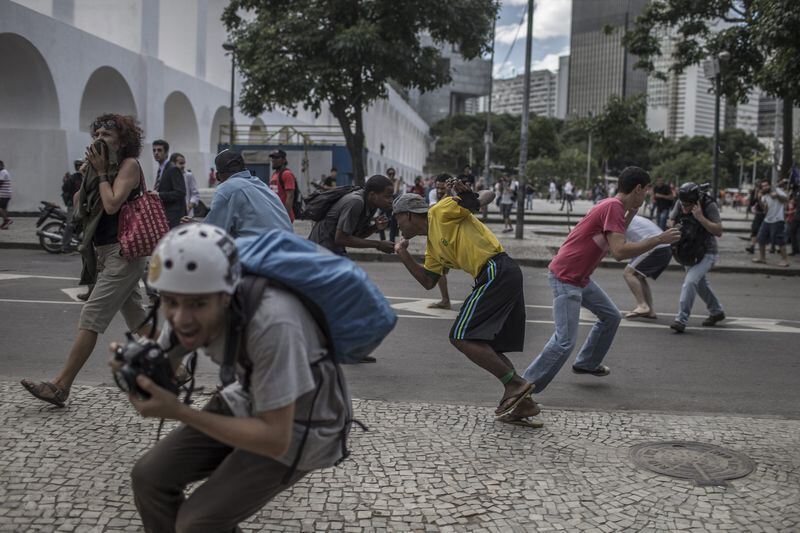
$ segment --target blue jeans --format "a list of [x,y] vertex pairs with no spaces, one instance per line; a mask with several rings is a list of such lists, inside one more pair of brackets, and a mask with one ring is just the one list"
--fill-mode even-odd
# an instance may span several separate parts
[[665,231],[666,229],[668,217],[670,209],[658,209],[656,216],[656,222],[659,227],[660,228]]
[[558,372],[569,357],[577,341],[581,305],[598,317],[576,359],[575,366],[591,370],[596,369],[602,362],[610,347],[622,318],[619,310],[602,289],[592,281],[584,288],[559,281],[551,271],[547,277],[553,291],[553,315],[555,323],[555,331],[539,355],[524,372],[523,376],[526,380],[535,384],[535,393],[542,392]]
[[674,320],[685,325],[688,321],[694,301],[695,295],[699,295],[701,299],[705,302],[709,312],[712,315],[722,314],[723,310],[721,304],[713,292],[706,276],[718,258],[718,254],[706,254],[702,260],[697,264],[691,267],[686,267],[686,276],[681,291],[679,305],[679,312]]

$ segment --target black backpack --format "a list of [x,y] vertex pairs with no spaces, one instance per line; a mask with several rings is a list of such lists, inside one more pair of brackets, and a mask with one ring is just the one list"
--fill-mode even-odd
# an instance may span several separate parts
[[303,200],[303,205],[300,216],[295,210],[296,218],[301,219],[315,221],[315,222],[323,220],[333,205],[344,196],[355,191],[363,189],[358,186],[340,186],[332,189],[320,189],[313,192]]
[[[675,222],[681,226],[681,239],[677,242],[671,245],[672,255],[679,264],[690,267],[699,263],[705,256],[707,249],[708,241],[711,235],[693,215],[689,214],[684,214],[679,207],[677,217]],[[702,195],[700,201],[704,213],[707,206],[714,201],[706,195]]]

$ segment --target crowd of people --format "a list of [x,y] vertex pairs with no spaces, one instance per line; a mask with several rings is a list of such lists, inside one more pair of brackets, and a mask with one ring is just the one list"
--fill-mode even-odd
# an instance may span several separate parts
[[[135,501],[146,531],[230,530],[313,470],[333,466],[347,456],[345,441],[352,420],[350,397],[337,363],[328,355],[332,349],[330,331],[306,301],[285,285],[242,281],[242,265],[235,238],[293,233],[293,221],[308,210],[282,149],[270,153],[273,171],[268,184],[251,174],[241,154],[228,148],[217,155],[208,179],[217,189],[202,223],[194,218],[200,205],[196,182],[180,153],[171,153],[167,140],[152,142],[155,191],[170,229],[151,252],[131,258],[121,256],[120,210],[145,194],[146,184],[139,161],[144,134],[132,117],[106,113],[91,123],[92,142],[73,173],[64,177],[64,198],[83,230],[81,283],[93,287],[82,308],[76,337],[59,372],[50,381],[22,380],[23,387],[37,399],[64,408],[76,377],[117,312],[142,344],[156,339],[169,361],[168,384],[138,374],[129,390],[131,403],[142,416],[176,420],[182,423],[137,461],[131,472]],[[571,368],[575,374],[604,378],[612,371],[604,362],[624,316],[591,275],[606,255],[628,263],[623,275],[638,303],[626,318],[651,319],[657,317],[648,280],[656,280],[674,255],[687,268],[678,307],[671,329],[684,334],[695,297],[699,295],[710,311],[702,326],[712,327],[726,317],[708,281],[708,272],[719,256],[716,241],[723,231],[718,205],[697,184],[687,183],[676,190],[637,167],[627,167],[619,176],[614,194],[600,200],[574,227],[548,266],[555,330],[525,370],[518,371],[506,353],[523,351],[526,323],[523,272],[478,215],[497,200],[508,232],[510,211],[519,194],[534,195],[512,178],[502,177],[491,189],[466,166],[458,176],[443,174],[405,186],[393,170],[369,177],[363,187],[338,187],[325,177],[315,198],[317,212],[308,239],[336,255],[314,252],[353,265],[346,257],[348,249],[371,248],[398,256],[411,278],[427,289],[438,287],[442,298],[432,306],[450,309],[447,272],[462,269],[475,280],[448,334],[449,342],[470,361],[499,381],[502,391],[494,414],[500,422],[537,428],[540,408],[534,398],[545,391],[577,346],[581,307],[597,317]],[[193,362],[186,355],[201,348],[221,369],[222,387],[200,411],[181,404],[171,387],[192,379]],[[778,246],[788,194],[765,185],[757,198],[765,213],[758,232],[761,254],[772,239]],[[423,264],[408,251],[410,239],[427,237]],[[656,223],[637,214],[653,191]],[[576,191],[569,181],[561,190],[568,210]],[[146,270],[147,289],[159,297],[149,300],[139,281]],[[207,480],[187,497],[188,484]],[[3,197],[4,170],[0,162],[0,201]],[[110,364],[117,372],[123,363],[115,356]],[[159,308],[165,323],[155,327]],[[119,354],[122,347],[112,343],[111,352]],[[377,361],[367,354],[360,362]],[[343,295],[354,287],[337,288]]]

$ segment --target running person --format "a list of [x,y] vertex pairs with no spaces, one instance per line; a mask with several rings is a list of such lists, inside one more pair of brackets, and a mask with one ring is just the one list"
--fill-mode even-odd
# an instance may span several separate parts
[[627,167],[619,176],[619,193],[599,203],[575,226],[549,265],[549,282],[553,291],[553,311],[555,331],[539,355],[524,372],[523,377],[535,385],[535,393],[541,393],[553,379],[569,357],[577,341],[580,308],[584,307],[598,317],[572,368],[574,373],[607,376],[611,370],[602,362],[612,343],[621,319],[620,311],[606,294],[590,277],[608,251],[618,262],[640,255],[662,244],[670,244],[680,239],[680,231],[672,229],[636,243],[626,242],[626,228],[642,204],[650,184],[650,175],[639,167]]
[[[440,200],[431,208],[421,196],[412,193],[404,194],[394,201],[393,210],[403,237],[395,246],[395,250],[408,271],[424,288],[431,290],[449,269],[462,269],[476,278],[473,291],[466,299],[449,334],[450,342],[473,362],[500,380],[504,387],[504,393],[495,412],[499,420],[511,423],[523,423],[527,417],[539,414],[538,406],[529,398],[534,386],[519,376],[504,352],[523,351],[525,328],[525,310],[522,273],[517,264],[507,255],[494,234],[474,216],[473,212],[492,201],[494,194],[484,190],[480,196],[470,190],[468,185],[456,179],[450,179],[446,184],[458,195]],[[424,266],[417,263],[408,251],[408,240],[419,235],[427,236]]]
[[[646,278],[656,280],[669,264],[672,256],[670,247],[666,244],[662,244],[648,252],[640,255],[630,260],[623,272],[623,276],[636,300],[636,307],[630,312],[625,315],[625,319],[641,318],[656,319],[657,315],[654,308],[652,294]],[[660,227],[650,220],[640,215],[635,215],[625,233],[627,242],[634,243],[659,235],[662,231]]]

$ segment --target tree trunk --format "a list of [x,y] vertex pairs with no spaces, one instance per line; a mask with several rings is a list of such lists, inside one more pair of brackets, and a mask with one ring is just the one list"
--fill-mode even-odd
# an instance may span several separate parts
[[779,176],[779,180],[789,179],[793,161],[793,103],[792,99],[787,97],[783,101],[783,126],[782,145],[783,143],[782,158]]
[[347,147],[351,157],[353,172],[353,182],[357,185],[363,185],[365,173],[363,152],[364,148],[364,143],[363,122],[361,118],[361,109],[357,108],[357,117],[355,122],[356,129],[355,133],[352,128],[353,125],[350,116],[347,112],[347,105],[343,103],[339,102],[331,104],[331,111],[339,123],[340,127],[345,138]]

